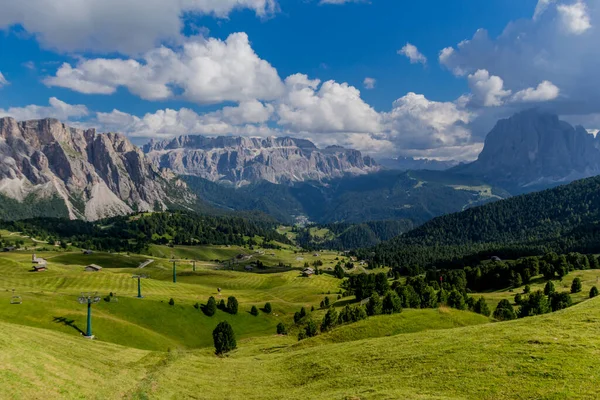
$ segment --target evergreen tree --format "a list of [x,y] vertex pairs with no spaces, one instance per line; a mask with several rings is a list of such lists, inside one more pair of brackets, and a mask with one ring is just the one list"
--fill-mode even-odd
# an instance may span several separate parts
[[368,316],[372,316],[381,314],[382,312],[382,302],[380,296],[376,293],[374,293],[370,298],[368,303],[366,305],[366,312]]
[[209,316],[213,316],[216,312],[217,308],[217,304],[215,298],[213,296],[209,297],[209,298],[207,303],[203,310],[206,315]]
[[387,275],[384,273],[378,273],[375,277],[375,291],[381,296],[383,296],[389,289],[389,285]]
[[531,289],[529,285],[526,285],[524,288],[523,293],[525,294],[529,294],[531,291]]
[[476,313],[484,315],[489,317],[491,313],[491,312],[484,298],[485,297],[480,297],[474,305],[473,309]]
[[175,304],[175,302],[173,298],[170,298],[169,302],[167,303],[171,306],[174,306]]
[[252,316],[258,316],[259,312],[258,313],[258,309],[257,307],[253,305],[250,312]]
[[338,320],[338,314],[332,306],[327,312],[323,318],[320,329],[321,329],[321,332],[326,332],[331,329],[337,324]]
[[550,302],[552,311],[556,311],[564,309],[570,307],[572,304],[572,300],[570,294],[566,293],[553,293],[550,297]]
[[551,308],[547,297],[542,293],[544,292],[538,290],[538,291],[531,293],[527,299],[523,301],[519,310],[519,317],[524,317],[537,315],[544,314],[550,312]]
[[521,293],[517,293],[514,297],[514,303],[517,305],[521,305],[523,302],[523,297]]
[[450,307],[461,310],[465,310],[466,309],[466,305],[464,297],[458,290],[455,289],[450,292],[447,303]]
[[448,298],[448,292],[442,288],[438,291],[437,296],[438,304],[443,305],[447,304]]
[[228,299],[226,308],[229,313],[234,315],[238,313],[239,304],[236,298],[232,296],[231,295]]
[[304,329],[305,334],[307,338],[313,337],[317,335],[318,331],[316,324],[311,320],[310,319]]
[[571,293],[578,293],[582,291],[582,283],[580,278],[578,277],[574,279],[571,286]]
[[438,306],[438,301],[437,294],[434,288],[430,286],[427,286],[421,296],[422,301],[421,303],[421,307],[424,308],[437,308]]
[[555,293],[555,287],[552,281],[548,281],[545,286],[544,289],[544,294],[547,296],[549,296]]
[[229,323],[225,321],[219,323],[213,332],[213,336],[214,344],[216,350],[216,354],[220,355],[228,352],[235,349],[237,345],[234,331]]
[[328,308],[330,305],[330,301],[328,296],[327,295],[324,299],[324,304],[325,308]]
[[287,330],[285,326],[281,321],[277,326],[277,334],[280,335],[288,335]]
[[597,287],[595,286],[593,286],[590,291],[589,297],[592,298],[598,296],[599,292]]
[[345,275],[345,273],[343,269],[340,264],[337,264],[334,269],[334,275],[339,279],[343,279]]
[[516,319],[516,315],[512,305],[508,300],[504,299],[498,303],[495,312],[494,310],[493,318],[500,321],[504,321]]
[[382,302],[382,312],[385,314],[389,314],[398,313],[402,311],[402,304],[401,300],[398,295],[395,291],[389,290],[385,295]]
[[270,314],[272,311],[272,307],[270,303],[268,302],[267,302],[264,307],[263,309],[265,313]]

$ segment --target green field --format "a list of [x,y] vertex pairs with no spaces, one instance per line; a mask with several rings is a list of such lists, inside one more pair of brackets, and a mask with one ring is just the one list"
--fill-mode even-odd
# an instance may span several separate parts
[[[292,249],[272,250],[221,246],[189,247],[152,246],[152,256],[99,253],[84,255],[80,250],[37,252],[48,260],[48,272],[31,273],[31,250],[0,254],[0,398],[89,399],[368,399],[413,398],[431,399],[594,398],[599,375],[596,363],[600,356],[600,299],[585,301],[590,287],[598,283],[599,270],[575,271],[555,283],[558,291],[567,291],[574,276],[582,277],[584,291],[572,296],[580,304],[558,313],[503,323],[469,312],[445,308],[417,310],[407,309],[400,314],[374,317],[298,342],[291,317],[302,307],[317,306],[327,294],[335,303],[341,281],[327,274],[304,278],[297,269],[256,273],[228,269],[226,264],[213,261],[242,253],[263,260],[291,259],[295,269],[308,260],[319,259],[329,262],[341,257],[336,252],[295,254]],[[229,320],[237,336],[239,348],[222,359],[213,355],[212,330],[220,321]],[[97,292],[102,298],[112,291],[119,302],[101,301],[93,307],[94,342],[80,337],[85,328],[86,308],[76,300],[81,292]],[[210,295],[219,299],[234,296],[240,301],[240,312],[234,316],[220,310],[211,318],[193,305],[205,303]],[[481,294],[493,308],[501,298],[512,298],[522,288]],[[149,275],[143,282],[144,299],[136,299],[137,287],[132,275],[140,272]],[[273,313],[254,316],[248,312],[253,305],[261,307],[268,301],[273,305]],[[283,321],[290,330],[290,336],[275,336],[275,326]],[[83,267],[91,262],[105,267],[101,272],[85,272]],[[177,259],[178,283],[172,283],[172,257]],[[317,323],[324,317],[323,309],[309,313]],[[23,304],[9,304],[14,289]],[[155,260],[142,270],[135,267],[147,259]],[[343,298],[334,305],[341,307],[353,298]],[[192,272],[191,259],[198,259],[197,270]],[[532,291],[543,287],[542,281],[532,284]]]

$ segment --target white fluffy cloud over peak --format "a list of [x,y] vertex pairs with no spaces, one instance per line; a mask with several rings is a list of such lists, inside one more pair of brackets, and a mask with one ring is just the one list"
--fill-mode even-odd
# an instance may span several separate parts
[[51,97],[49,100],[49,106],[30,105],[23,107],[11,107],[7,109],[0,109],[0,117],[11,117],[21,121],[45,118],[56,118],[65,121],[75,117],[75,119],[87,116],[89,112],[86,106],[82,105],[71,105],[60,100],[55,97]]
[[600,20],[600,0],[540,0],[533,18],[510,22],[499,37],[490,37],[487,31],[482,29],[475,32],[472,38],[441,51],[439,61],[457,76],[475,75],[479,70],[488,71],[489,75],[499,77],[503,82],[502,88],[496,85],[497,93],[512,90],[513,96],[492,96],[488,103],[497,103],[503,98],[505,102],[526,103],[557,100],[552,103],[555,111],[563,116],[576,113],[600,112],[600,77],[597,73],[600,69],[600,54],[597,49],[600,38],[600,31],[595,26]]
[[423,94],[409,93],[394,102],[391,112],[383,114],[385,129],[389,134],[389,140],[393,141],[401,154],[409,156],[426,156],[443,159],[447,159],[448,153],[446,149],[451,148],[455,149],[464,146],[471,147],[471,132],[467,125],[474,119],[475,115],[463,107],[461,102],[438,102],[427,99]]
[[226,101],[273,100],[283,93],[284,87],[276,70],[267,61],[263,60],[254,52],[245,33],[233,33],[224,41],[217,39],[191,38],[180,47],[173,49],[164,46],[147,52],[143,57],[143,62],[132,59],[111,59],[99,58],[80,61],[75,67],[65,63],[58,70],[55,76],[45,79],[46,85],[63,87],[86,94],[113,94],[121,85],[134,94],[146,100],[162,100],[174,97],[174,89],[181,92],[183,98],[199,104],[212,104]]
[[277,102],[278,123],[294,131],[326,132],[345,132],[364,133],[380,131],[379,115],[375,110],[361,99],[359,90],[345,83],[340,84],[334,81],[328,81],[321,84],[319,80],[311,80],[304,74],[295,74],[285,79],[286,93]]
[[548,81],[543,81],[535,88],[528,88],[520,91],[514,94],[511,101],[520,102],[541,102],[553,100],[559,96],[560,92],[559,88],[550,82]]
[[488,107],[495,106],[499,106],[503,104],[503,99],[511,94],[511,90],[505,90],[503,80],[499,77],[490,75],[487,70],[479,70],[474,73],[469,75],[468,78],[469,85],[473,93],[474,98],[482,105]]
[[239,9],[251,9],[261,18],[275,13],[278,9],[277,0],[81,0],[0,0],[0,29],[20,25],[29,33],[35,35],[43,46],[62,51],[88,51],[106,53],[116,52],[131,54],[147,51],[163,41],[176,43],[182,41],[183,15],[188,14],[210,15],[220,18],[225,18],[233,11]]
[[418,49],[418,48],[410,43],[407,43],[402,49],[398,50],[398,54],[406,56],[413,65],[418,63],[425,64],[427,63],[427,59]]

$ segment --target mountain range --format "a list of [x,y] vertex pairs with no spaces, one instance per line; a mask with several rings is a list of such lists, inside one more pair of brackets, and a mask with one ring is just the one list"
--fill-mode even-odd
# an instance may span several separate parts
[[573,127],[554,115],[536,110],[528,110],[498,122],[486,138],[484,149],[475,162],[457,166],[428,160],[394,159],[397,169],[433,169],[400,171],[388,170],[357,150],[332,147],[320,149],[308,140],[293,138],[266,138],[182,136],[160,142],[152,141],[141,149],[133,145],[126,136],[116,133],[99,134],[92,129],[75,129],[53,119],[19,122],[8,117],[0,120],[0,218],[16,219],[37,216],[59,216],[92,220],[135,212],[181,208],[189,209],[262,211],[283,222],[362,222],[370,220],[406,220],[406,226],[418,225],[432,218],[496,200],[600,174],[600,141],[581,127]]
[[328,180],[345,176],[356,176],[374,172],[380,169],[371,157],[362,155],[359,151],[333,146],[321,150],[308,140],[285,137],[277,138],[218,137],[214,138],[198,136],[182,136],[169,140],[158,142],[152,141],[143,147],[144,151],[157,167],[169,169],[180,175],[196,176],[214,182],[236,186],[242,186],[263,181],[279,184],[288,184],[296,182]]

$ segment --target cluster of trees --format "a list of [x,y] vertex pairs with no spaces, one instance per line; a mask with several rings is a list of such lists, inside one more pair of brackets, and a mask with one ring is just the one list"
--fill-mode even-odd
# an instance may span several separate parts
[[277,224],[272,221],[259,219],[255,220],[233,216],[214,216],[200,215],[189,212],[162,212],[158,213],[119,217],[93,222],[75,220],[48,218],[40,218],[18,221],[0,221],[0,228],[23,232],[28,235],[50,241],[58,240],[71,243],[78,247],[100,251],[109,251],[142,253],[151,244],[200,245],[216,244],[223,245],[246,245],[245,237],[261,236],[269,247],[277,247],[272,241],[290,243],[286,236],[279,234],[276,230]]
[[362,259],[369,259],[373,266],[385,265],[401,269],[408,275],[416,275],[433,266],[440,268],[462,268],[496,256],[505,259],[515,259],[526,256],[539,256],[552,252],[565,255],[570,252],[591,253],[600,253],[600,177],[594,177],[556,188],[496,202],[457,213],[436,218],[409,232],[372,248],[361,249],[356,252]]

